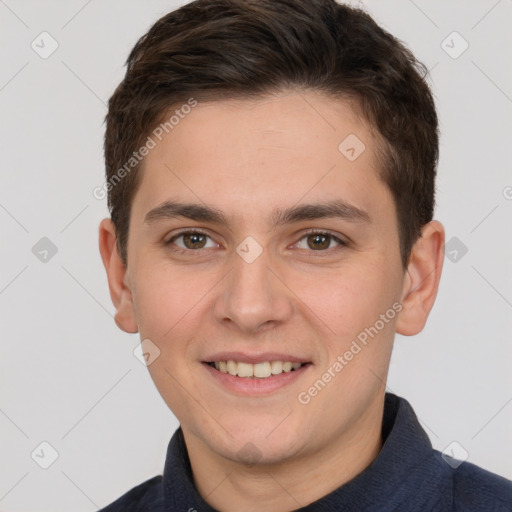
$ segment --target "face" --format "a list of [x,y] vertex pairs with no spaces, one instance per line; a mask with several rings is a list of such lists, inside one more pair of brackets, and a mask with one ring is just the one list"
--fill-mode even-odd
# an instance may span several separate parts
[[178,419],[186,436],[218,456],[233,460],[253,457],[255,461],[274,463],[317,453],[362,434],[382,396],[404,287],[404,272],[400,258],[397,222],[392,195],[378,176],[374,138],[347,101],[329,99],[321,93],[287,93],[258,100],[199,103],[146,156],[140,185],[132,204],[125,285],[130,291],[129,306],[141,338],[160,351],[148,369],[162,397]]

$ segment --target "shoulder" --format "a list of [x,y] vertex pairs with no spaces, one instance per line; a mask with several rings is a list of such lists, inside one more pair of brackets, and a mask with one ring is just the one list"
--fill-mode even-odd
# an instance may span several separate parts
[[[499,512],[512,512],[512,481],[469,462],[464,462],[459,465],[451,469],[453,486],[453,503],[455,511],[474,511]],[[436,451],[437,458],[441,459],[441,453]]]
[[163,511],[163,500],[162,477],[160,474],[136,486],[115,501],[104,508],[100,509],[99,512],[156,512]]

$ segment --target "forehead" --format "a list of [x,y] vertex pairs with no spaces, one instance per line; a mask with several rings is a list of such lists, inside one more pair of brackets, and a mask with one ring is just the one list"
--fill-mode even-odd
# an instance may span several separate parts
[[264,213],[300,202],[313,202],[342,199],[365,211],[376,210],[375,206],[390,200],[387,189],[378,177],[378,170],[374,155],[376,140],[351,103],[319,94],[290,92],[253,100],[225,100],[200,103],[163,135],[143,161],[141,182],[132,207],[141,215],[172,197],[192,202],[212,205],[238,218]]
[[[355,135],[361,141],[366,140],[371,146],[370,135],[366,125],[356,113],[355,104],[327,97],[317,92],[283,92],[279,94],[251,100],[226,100],[201,103],[169,133],[167,148],[160,149],[173,151],[176,162],[185,157],[184,165],[192,165],[194,161],[209,158],[215,161],[223,160],[224,165],[231,164],[241,170],[245,163],[255,157],[259,163],[267,156],[271,156],[272,161],[285,160],[289,163],[305,158],[309,161],[336,160],[340,155],[339,144],[350,134]],[[371,149],[365,156],[365,160],[371,160]],[[197,151],[186,151],[193,145]]]

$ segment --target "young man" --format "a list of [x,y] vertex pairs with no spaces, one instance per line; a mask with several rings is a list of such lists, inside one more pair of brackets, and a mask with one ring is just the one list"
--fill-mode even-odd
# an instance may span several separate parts
[[438,130],[435,106],[425,79],[426,70],[405,47],[360,10],[326,0],[198,0],[162,17],[136,45],[128,59],[126,76],[109,101],[105,151],[111,219],[101,221],[99,243],[119,327],[129,333],[139,332],[149,371],[161,395],[181,424],[168,446],[164,472],[132,489],[103,511],[353,511],[512,511],[512,482],[469,463],[449,464],[432,446],[407,400],[384,391],[395,333],[412,336],[422,330],[435,300],[443,262],[444,228],[433,217]]

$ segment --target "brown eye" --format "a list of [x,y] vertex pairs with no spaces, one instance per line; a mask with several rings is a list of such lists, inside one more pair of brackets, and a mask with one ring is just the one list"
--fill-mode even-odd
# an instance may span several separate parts
[[190,233],[182,235],[184,244],[186,248],[191,249],[199,249],[204,247],[206,240],[206,236],[202,234],[196,233]]
[[[319,252],[326,252],[331,249],[335,250],[347,245],[347,243],[332,234],[325,232],[312,231],[305,234],[300,240],[297,245],[300,249],[304,249]],[[304,239],[307,242],[305,247],[303,243]],[[333,243],[339,247],[331,246],[332,241]]]
[[216,245],[212,240],[207,247],[208,241],[211,237],[205,233],[193,231],[189,231],[180,233],[170,239],[165,245],[170,247],[177,252],[195,252],[201,249],[215,247]]
[[307,235],[308,244],[308,248],[309,247],[314,250],[320,250],[329,248],[331,236],[322,234]]

